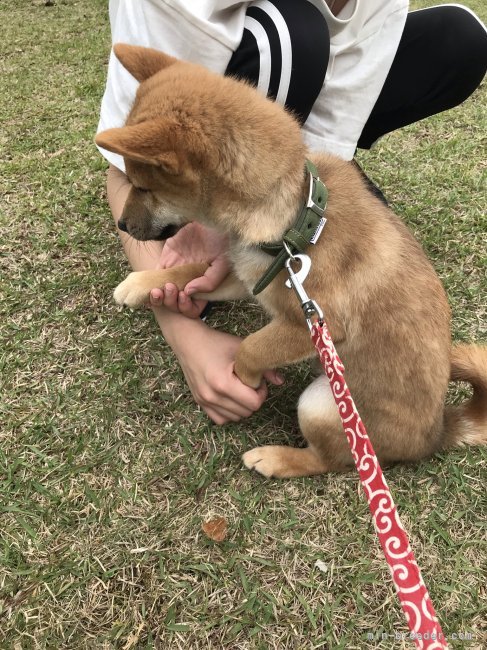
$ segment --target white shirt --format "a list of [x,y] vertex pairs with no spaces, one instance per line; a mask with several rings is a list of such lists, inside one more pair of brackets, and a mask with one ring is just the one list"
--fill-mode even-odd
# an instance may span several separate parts
[[[331,152],[347,160],[352,159],[358,139],[379,95],[395,55],[403,30],[408,8],[408,0],[350,0],[336,18],[323,0],[294,0],[313,3],[324,14],[330,33],[330,57],[324,85],[303,128],[303,138],[311,150]],[[238,47],[243,35],[245,14],[249,2],[235,2],[231,0],[110,0],[109,12],[113,43],[120,42],[152,47],[182,59],[199,63],[216,72],[224,73],[234,50]],[[138,84],[111,53],[106,88],[102,102],[98,131],[123,125],[133,102]],[[123,159],[116,154],[99,149],[108,161],[124,171]],[[260,7],[265,9],[265,2],[259,2]]]

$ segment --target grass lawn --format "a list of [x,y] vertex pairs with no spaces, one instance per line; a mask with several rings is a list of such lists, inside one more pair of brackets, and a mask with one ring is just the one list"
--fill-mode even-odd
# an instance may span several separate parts
[[[93,144],[110,45],[107,0],[57,0],[49,7],[44,0],[0,0],[2,26],[0,132],[2,202],[0,206],[0,382],[0,647],[5,649],[62,648],[328,649],[397,648],[412,646],[380,635],[408,632],[355,473],[285,481],[263,480],[244,469],[239,455],[256,444],[298,442],[295,401],[309,378],[306,365],[286,370],[287,387],[274,389],[261,411],[243,424],[215,427],[195,406],[171,351],[165,345],[149,312],[119,311],[110,295],[128,269],[105,201],[105,163]],[[460,340],[486,341],[485,86],[461,107],[386,137],[373,152],[360,154],[359,160],[427,250],[446,287],[452,307],[454,338]],[[385,473],[446,634],[470,634],[471,641],[452,641],[452,648],[487,648],[486,549],[486,449],[472,448],[441,455],[419,465],[392,468]],[[257,306],[216,308],[210,323],[231,332],[246,334],[264,322]],[[228,520],[228,538],[219,545],[205,537],[200,524],[214,515]],[[485,0],[470,0],[469,5],[487,19]]]

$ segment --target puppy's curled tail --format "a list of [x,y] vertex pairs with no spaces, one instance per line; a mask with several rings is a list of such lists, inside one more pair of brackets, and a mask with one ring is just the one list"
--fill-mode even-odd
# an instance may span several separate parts
[[473,395],[468,401],[457,406],[447,406],[445,411],[443,448],[467,445],[487,445],[487,346],[469,345],[461,345],[453,346],[451,360],[451,381],[464,381],[470,383],[473,388]]

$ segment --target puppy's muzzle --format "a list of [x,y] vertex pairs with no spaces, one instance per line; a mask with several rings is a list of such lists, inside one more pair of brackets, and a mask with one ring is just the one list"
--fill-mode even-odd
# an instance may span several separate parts
[[129,232],[126,221],[121,218],[118,222],[118,228],[122,231],[132,236],[136,239],[142,240],[143,239],[147,239],[159,241],[168,239],[176,234],[182,226],[171,224],[167,225],[158,232],[152,233],[150,237],[141,237],[139,233],[135,232]]
[[165,240],[170,238],[174,236],[179,230],[181,226],[170,224],[162,229],[158,235],[153,239],[158,240]]

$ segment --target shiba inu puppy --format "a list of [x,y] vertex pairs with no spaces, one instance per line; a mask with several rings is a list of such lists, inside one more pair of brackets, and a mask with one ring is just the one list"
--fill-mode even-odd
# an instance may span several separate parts
[[[304,219],[309,190],[323,183],[328,193],[324,228],[316,243],[305,248],[312,265],[305,282],[306,291],[323,308],[332,338],[345,365],[347,382],[381,463],[417,460],[453,445],[487,443],[487,348],[471,345],[451,346],[449,305],[439,279],[422,250],[401,220],[369,191],[355,166],[334,156],[306,151],[298,123],[281,107],[265,98],[245,83],[211,73],[200,66],[180,61],[155,50],[119,44],[114,48],[117,58],[140,83],[134,105],[124,127],[107,130],[96,137],[97,144],[124,157],[131,189],[119,226],[137,240],[166,239],[189,221],[198,221],[229,235],[233,272],[214,293],[202,297],[223,300],[248,296],[259,285],[257,299],[272,320],[266,326],[244,339],[236,356],[235,373],[247,386],[258,387],[265,369],[282,367],[316,355],[297,297],[285,286],[286,270],[278,266],[270,280],[269,269],[282,253],[282,238],[308,239]],[[299,424],[308,447],[262,446],[244,453],[244,464],[268,477],[294,477],[348,469],[353,461],[327,378],[320,374],[301,395],[298,407]],[[116,302],[135,308],[148,301],[150,289],[173,281],[180,289],[207,269],[206,264],[190,264],[177,268],[132,273],[114,290]],[[474,389],[472,399],[457,407],[444,406],[449,379],[471,382]],[[312,213],[323,214],[324,204],[319,209],[312,199]]]

